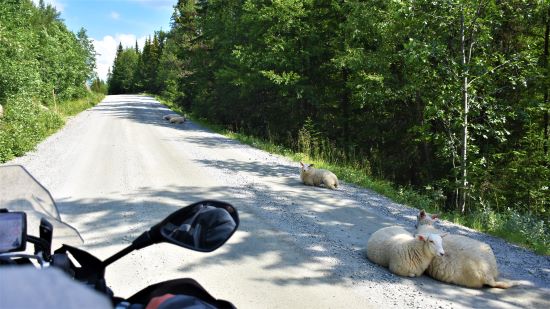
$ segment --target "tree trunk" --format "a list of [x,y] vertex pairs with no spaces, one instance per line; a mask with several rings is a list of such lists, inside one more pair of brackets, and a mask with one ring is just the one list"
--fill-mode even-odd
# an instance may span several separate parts
[[[422,154],[420,158],[421,166],[417,169],[417,173],[421,173],[423,177],[418,183],[431,183],[433,178],[432,176],[433,174],[431,153],[429,144],[422,135],[422,142],[421,149],[420,153]],[[424,114],[426,104],[422,100],[419,93],[417,91],[416,96],[414,101],[417,114],[417,120],[421,127],[426,128],[425,113]]]
[[549,112],[547,107],[548,105],[549,94],[548,79],[549,73],[548,67],[549,47],[550,25],[550,5],[548,8],[548,13],[546,17],[546,25],[544,41],[544,49],[543,64],[545,72],[544,93],[544,105],[546,108],[545,112],[544,110],[543,129],[544,131],[543,146],[545,157],[548,153],[549,117]]
[[343,141],[347,150],[349,150],[350,144],[351,144],[350,139],[350,99],[350,95],[349,90],[347,86],[347,82],[349,78],[349,70],[346,68],[342,68],[342,83],[343,85],[341,101],[343,116]]
[[466,54],[465,30],[464,13],[462,13],[461,20],[461,48],[462,54],[463,76],[463,87],[462,91],[463,101],[462,138],[461,171],[461,192],[459,201],[460,212],[465,213],[468,182],[467,173],[468,166],[467,162],[468,156],[468,118],[469,108],[468,85],[468,70],[467,66],[468,62]]
[[462,214],[465,212],[467,191],[468,183],[467,173],[468,165],[467,159],[468,154],[467,150],[468,146],[468,118],[469,108],[468,85],[468,77],[465,75],[463,85],[463,114],[462,151],[462,156],[461,176],[462,180],[461,182],[462,188],[460,206]]
[[55,89],[52,88],[52,96],[54,104],[54,108],[55,112],[58,112],[57,106],[57,102],[56,98]]

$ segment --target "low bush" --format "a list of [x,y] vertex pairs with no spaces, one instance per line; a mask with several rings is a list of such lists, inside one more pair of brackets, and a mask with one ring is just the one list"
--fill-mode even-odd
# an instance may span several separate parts
[[4,162],[18,156],[20,156],[34,148],[37,143],[62,126],[64,122],[62,116],[41,106],[29,98],[17,98],[8,101],[5,106],[5,112],[4,116],[0,121],[0,162]]
[[55,132],[64,125],[66,117],[76,114],[96,104],[105,96],[93,93],[91,93],[82,99],[60,102],[55,108],[43,106],[37,101],[29,97],[25,97],[9,98],[4,105],[4,115],[0,120],[0,163],[8,161],[16,157],[24,155],[25,153],[34,149],[37,144],[48,136]]

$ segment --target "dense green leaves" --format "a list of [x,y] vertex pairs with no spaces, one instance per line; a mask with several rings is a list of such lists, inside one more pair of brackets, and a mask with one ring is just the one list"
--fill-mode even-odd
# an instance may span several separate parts
[[109,84],[109,93],[112,94],[130,93],[137,90],[136,82],[139,55],[134,48],[124,49],[120,43],[117,50],[116,56],[108,82]]
[[20,155],[30,150],[41,140],[63,124],[63,120],[58,111],[64,101],[79,98],[87,95],[86,82],[92,78],[95,67],[95,51],[83,28],[76,35],[69,30],[59,18],[59,14],[51,5],[45,5],[42,0],[37,8],[30,0],[5,0],[0,6],[0,101],[4,114],[0,119],[0,163]]
[[20,94],[34,96],[40,99],[42,103],[47,104],[57,99],[67,99],[82,96],[84,87],[87,80],[92,78],[95,65],[95,53],[92,46],[83,29],[76,35],[67,29],[52,6],[46,6],[42,5],[38,8],[33,5],[31,1],[22,0],[18,1],[13,0],[4,2],[0,8],[0,100],[4,100],[8,97]]
[[415,1],[255,0],[218,0],[202,1],[180,0],[175,7],[171,31],[167,34],[157,67],[155,92],[165,94],[196,114],[233,129],[273,140],[314,156],[322,156],[334,162],[346,162],[400,185],[413,187],[421,191],[438,192],[440,208],[474,213],[488,209],[503,211],[509,208],[548,219],[549,200],[548,141],[548,52],[545,46],[546,29],[550,24],[550,5],[545,1],[525,0],[500,1],[490,0]]
[[[119,44],[113,66],[108,78],[109,92],[111,94],[131,93],[143,91],[155,93],[159,93],[163,91],[165,86],[165,81],[168,77],[163,70],[160,62],[166,34],[162,31],[155,33],[153,39],[148,38],[145,42],[143,49],[141,53],[136,42],[135,48],[128,48],[124,49],[120,43]],[[160,74],[163,79],[159,78]]]

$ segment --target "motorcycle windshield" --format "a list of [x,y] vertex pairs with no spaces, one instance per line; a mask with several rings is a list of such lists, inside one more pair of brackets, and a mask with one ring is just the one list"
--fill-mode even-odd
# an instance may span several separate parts
[[40,184],[23,166],[17,165],[9,165],[7,166],[0,166],[0,208],[4,208],[9,210],[9,212],[25,212],[27,219],[27,234],[38,237],[41,217],[47,220],[53,225],[53,244],[52,248],[56,248],[63,244],[67,244],[76,246],[82,244],[83,240],[79,233],[76,229],[62,221],[56,205],[49,191]]

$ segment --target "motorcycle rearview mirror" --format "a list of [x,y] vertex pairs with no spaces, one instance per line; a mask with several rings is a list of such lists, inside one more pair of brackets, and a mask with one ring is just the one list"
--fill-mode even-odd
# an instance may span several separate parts
[[236,209],[231,205],[225,202],[211,200],[207,200],[193,204],[180,210],[175,212],[160,223],[152,228],[151,232],[156,233],[160,233],[163,241],[193,250],[204,252],[210,252],[215,250],[225,243],[233,234],[238,227],[239,221],[238,215]]
[[126,248],[104,261],[102,265],[106,266],[132,251],[141,249],[155,243],[166,242],[196,251],[205,252],[212,252],[224,244],[234,233],[237,229],[239,224],[239,219],[237,209],[230,204],[225,202],[214,200],[204,200],[190,205],[176,211],[159,223],[154,226],[148,231],[143,233]]

